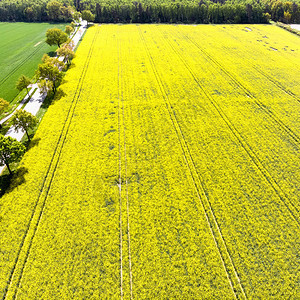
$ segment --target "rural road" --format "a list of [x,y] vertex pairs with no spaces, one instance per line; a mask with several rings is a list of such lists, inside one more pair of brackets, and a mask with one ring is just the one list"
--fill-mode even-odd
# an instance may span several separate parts
[[[41,91],[38,86],[37,83],[31,85],[32,87],[31,91],[32,91],[36,90],[32,96],[31,94],[31,98],[26,105],[25,104],[24,110],[31,113],[31,114],[36,115],[45,99],[46,95],[45,93],[41,93]],[[77,32],[76,32],[72,38],[72,39],[74,43],[74,48],[78,44],[84,33],[87,27],[83,21],[79,24],[81,25]],[[19,141],[21,140],[25,133],[23,130],[19,130],[17,133],[13,125],[8,131],[5,136],[10,136],[18,140]],[[17,108],[16,110],[21,108],[28,99],[28,95],[26,95],[26,96],[21,102]],[[0,124],[4,123],[7,120],[15,113],[13,112],[0,121]],[[0,174],[1,174],[5,166],[0,166]]]
[[290,24],[290,27],[293,29],[299,30],[300,32],[300,24]]

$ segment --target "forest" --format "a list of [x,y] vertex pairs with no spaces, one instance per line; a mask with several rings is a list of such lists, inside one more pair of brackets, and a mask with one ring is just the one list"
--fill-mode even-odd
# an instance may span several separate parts
[[278,0],[233,0],[229,1],[223,0],[146,0],[139,1],[125,0],[37,0],[26,0],[22,1],[14,0],[0,0],[0,21],[8,21],[43,22],[47,21],[54,22],[69,22],[72,18],[72,14],[76,11],[91,10],[95,15],[95,22],[102,23],[175,23],[198,24],[219,24],[226,23],[230,24],[243,23],[267,23],[271,20],[287,23],[300,23],[300,0],[295,2]]

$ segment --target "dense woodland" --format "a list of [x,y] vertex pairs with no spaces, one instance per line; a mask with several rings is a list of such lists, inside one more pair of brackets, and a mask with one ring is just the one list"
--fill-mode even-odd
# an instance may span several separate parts
[[37,22],[47,21],[60,22],[69,22],[72,18],[72,13],[75,11],[91,10],[95,15],[95,22],[108,23],[202,23],[206,24],[211,23],[266,23],[270,20],[288,23],[300,23],[300,4],[299,0],[295,2],[280,0],[233,0],[229,1],[223,0],[142,0],[138,1],[126,0],[59,0],[55,1],[51,0],[0,0],[0,21],[14,21]]

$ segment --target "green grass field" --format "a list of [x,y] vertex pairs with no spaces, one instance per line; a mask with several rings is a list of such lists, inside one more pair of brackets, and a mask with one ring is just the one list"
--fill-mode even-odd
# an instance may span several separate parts
[[0,23],[0,38],[1,42],[0,49],[0,97],[1,97],[10,102],[17,96],[18,91],[15,86],[19,76],[23,74],[27,76],[32,77],[44,53],[48,53],[56,50],[56,46],[51,47],[45,43],[45,33],[48,28],[57,27],[63,29],[65,25],[44,23]]

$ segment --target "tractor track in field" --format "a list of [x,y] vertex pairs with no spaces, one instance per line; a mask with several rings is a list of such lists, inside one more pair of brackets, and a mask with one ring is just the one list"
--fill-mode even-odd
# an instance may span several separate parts
[[124,149],[125,169],[125,176],[126,182],[125,180],[126,186],[126,201],[127,221],[127,225],[128,245],[128,250],[129,268],[130,288],[130,299],[133,299],[133,286],[132,271],[131,250],[130,226],[129,202],[128,183],[128,179],[127,164],[128,166],[127,160],[126,139],[126,130],[125,123],[124,104],[123,95],[121,100],[122,106],[123,133],[124,137]]
[[121,161],[122,163],[122,157],[121,152],[122,154],[121,145],[121,101],[120,80],[120,72],[121,74],[120,67],[120,45],[118,45],[119,49],[118,50],[118,108],[119,106],[118,113],[118,132],[119,130],[118,140],[119,148],[118,146],[119,157],[118,161],[119,165],[119,181],[118,185],[119,191],[119,211],[120,209],[119,218],[119,224],[120,230],[119,234],[120,238],[120,296],[121,300],[123,299],[123,234],[122,229],[123,225],[122,216],[122,166]]
[[8,73],[5,77],[0,80],[0,86],[6,82],[9,78],[10,77],[20,68],[27,62],[37,53],[39,52],[44,45],[42,44],[41,44],[30,54],[19,64]]
[[[120,46],[119,47],[119,57],[118,62],[119,60],[118,71],[118,88],[119,110],[119,114],[118,118],[119,126],[119,180],[120,202],[120,224],[122,226],[121,218],[122,214],[121,209],[122,211],[122,199],[121,190],[122,184],[121,163],[122,159],[121,146],[121,127],[123,127],[123,138],[124,142],[123,146],[124,156],[124,164],[125,170],[124,174],[125,178],[126,206],[126,221],[128,240],[128,251],[129,273],[130,295],[130,299],[133,299],[133,287],[132,270],[131,249],[130,226],[130,218],[128,184],[127,159],[126,140],[126,136],[125,115],[124,111],[125,109],[122,87],[122,62],[120,65],[121,59],[122,61]],[[122,230],[120,225],[120,238],[122,235]],[[121,299],[123,295],[121,292]],[[120,242],[122,245],[122,240]],[[121,268],[122,271],[122,265]],[[122,281],[121,284],[122,287]]]
[[[243,286],[236,270],[236,268],[231,257],[223,236],[209,200],[205,189],[203,185],[203,181],[198,173],[192,156],[183,134],[175,113],[170,103],[168,95],[163,84],[163,82],[155,66],[154,61],[140,28],[139,29],[140,36],[143,43],[155,77],[164,100],[172,123],[177,136],[182,153],[194,184],[195,189],[206,219],[213,240],[219,255],[231,289],[235,298],[238,299],[247,299]],[[217,239],[221,240],[218,243]]]
[[[70,126],[76,106],[80,97],[83,84],[87,71],[94,48],[94,44],[97,36],[98,36],[98,31],[97,29],[89,50],[86,61],[85,63],[73,98],[56,145],[48,168],[46,172],[36,201],[30,218],[24,234],[12,269],[10,274],[4,291],[3,300],[7,299],[8,294],[12,285],[15,281],[15,289],[11,292],[12,296],[12,300],[16,298],[23,274],[30,252],[33,241],[42,217],[46,202],[59,161]],[[22,261],[20,261],[20,255],[25,251],[24,257]],[[29,239],[27,248],[25,250],[25,243],[26,239]],[[19,275],[16,274],[17,267],[20,270]],[[37,220],[33,222],[35,214],[37,216]],[[50,178],[48,185],[46,182],[48,178]],[[42,198],[43,191],[46,195]],[[30,237],[29,234],[31,230],[33,231]],[[38,210],[39,203],[41,208]],[[14,279],[15,275],[18,278]],[[53,169],[51,173],[51,169]],[[18,267],[21,264],[19,268]]]
[[273,78],[269,75],[260,69],[256,66],[252,66],[255,70],[266,78],[276,86],[284,92],[295,99],[296,101],[300,102],[300,98],[292,92],[290,91],[286,88],[277,80]]
[[[300,137],[273,112],[265,108],[265,105],[260,101],[233,75],[215,59],[209,54],[195,41],[185,34],[183,32],[182,35],[198,48],[208,59],[210,61],[220,69],[225,75],[231,79],[233,83],[243,91],[248,97],[252,99],[257,106],[263,111],[280,127],[292,138],[294,142],[293,144],[298,148],[299,148]],[[267,75],[259,71],[259,72],[265,76]],[[295,94],[294,97],[296,97]],[[285,90],[284,91],[287,93]]]
[[[252,65],[252,68],[256,70],[259,73],[265,77],[276,86],[284,92],[292,97],[299,102],[300,102],[300,97],[295,94],[282,85],[279,81],[275,79],[271,76],[269,75],[265,72],[260,69],[256,66]],[[226,32],[227,34],[229,33],[227,32]],[[230,34],[231,36],[233,35],[231,34]],[[250,62],[249,65],[251,65]]]
[[208,94],[202,86],[199,81],[196,75],[188,64],[181,55],[169,42],[170,46],[180,59],[183,63],[187,69],[198,86],[213,106],[228,127],[232,134],[243,148],[251,160],[256,166],[266,180],[270,185],[284,205],[288,210],[295,221],[297,222],[298,226],[300,225],[299,216],[299,211],[298,209],[285,193],[276,181],[269,172],[263,165],[259,158],[252,149],[251,147],[238,131],[234,125],[223,111],[219,105],[214,101],[213,97]]

